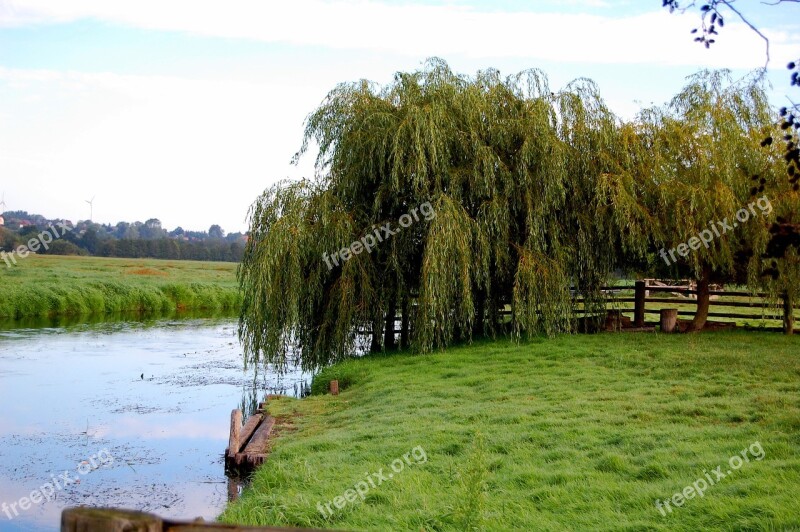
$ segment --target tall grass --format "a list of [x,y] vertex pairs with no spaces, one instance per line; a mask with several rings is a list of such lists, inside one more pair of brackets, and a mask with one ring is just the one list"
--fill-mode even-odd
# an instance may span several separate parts
[[31,256],[17,261],[18,265],[8,268],[0,262],[0,319],[19,319],[31,317],[90,316],[135,312],[142,313],[165,313],[177,310],[202,310],[217,311],[238,308],[241,301],[235,277],[236,264],[207,262],[96,258],[89,257]]
[[[315,380],[314,390],[321,392],[332,377],[346,383],[339,396],[317,395],[301,400],[284,399],[269,403],[279,429],[269,457],[242,498],[229,506],[221,518],[227,523],[355,530],[798,530],[800,521],[796,492],[800,482],[800,346],[797,339],[776,333],[733,331],[694,335],[618,334],[563,336],[522,345],[487,341],[423,356],[404,354],[366,357],[324,369]],[[316,507],[318,501],[332,501],[369,471],[376,471],[418,444],[426,450],[427,462],[406,470],[326,518]],[[764,460],[750,462],[665,516],[655,506],[721,465],[757,441],[765,452]]]

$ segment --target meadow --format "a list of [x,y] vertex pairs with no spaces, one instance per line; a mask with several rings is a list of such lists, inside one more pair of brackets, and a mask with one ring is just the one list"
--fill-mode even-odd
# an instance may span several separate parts
[[11,320],[64,316],[96,317],[124,313],[166,313],[176,311],[217,311],[226,310],[237,311],[241,300],[236,282],[236,263],[64,256],[31,255],[8,267],[0,262],[0,319]]
[[[499,339],[417,356],[406,353],[369,356],[328,367],[315,378],[311,398],[271,400],[269,407],[278,424],[271,454],[239,501],[231,503],[220,519],[226,523],[312,527],[346,530],[781,530],[800,528],[800,507],[795,499],[800,480],[800,349],[796,338],[767,332],[722,331],[696,334],[622,333],[568,335],[522,343]],[[389,479],[393,462],[421,446],[427,460],[410,463]],[[385,479],[370,486],[363,500],[349,491],[381,471]],[[711,479],[702,496],[691,490],[678,506],[673,497],[702,479]],[[337,396],[325,394],[329,380],[337,378],[343,391]]]

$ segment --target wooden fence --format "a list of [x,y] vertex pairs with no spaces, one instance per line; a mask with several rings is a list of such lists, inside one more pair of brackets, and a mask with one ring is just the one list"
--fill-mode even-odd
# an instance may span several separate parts
[[[767,294],[736,291],[710,290],[710,295],[708,319],[719,318],[762,322],[766,320],[778,320],[782,322],[782,327],[761,327],[765,330],[770,330],[788,332],[800,332],[794,329],[794,309],[800,309],[798,305],[792,306],[785,297],[781,303],[769,303]],[[633,313],[633,326],[644,326],[646,314],[661,314],[661,309],[647,308],[647,303],[674,305],[694,304],[696,300],[679,299],[674,297],[652,297],[650,293],[661,294],[668,293],[685,296],[697,296],[698,290],[684,286],[653,286],[643,281],[636,281],[633,286],[611,286],[601,288],[610,296],[606,303],[623,313]],[[695,315],[695,310],[683,310],[677,309],[677,316],[690,318]],[[734,312],[726,311],[714,311],[715,307],[726,307],[730,309],[747,309]],[[614,294],[633,291],[633,297],[618,297]],[[748,301],[728,300],[724,298],[746,298]],[[633,308],[620,306],[633,303]]]
[[[794,315],[794,310],[800,310],[800,304],[791,305],[785,297],[778,303],[769,303],[767,294],[738,291],[710,290],[709,312],[708,317],[710,321],[716,318],[750,321],[760,324],[757,329],[767,331],[780,331],[788,334],[800,333],[800,329],[795,329],[794,325],[797,319]],[[660,315],[664,305],[695,305],[698,290],[691,288],[691,282],[681,286],[671,286],[663,284],[650,284],[653,280],[637,280],[633,285],[604,286],[600,289],[607,295],[606,306],[607,310],[618,314],[633,314],[632,327],[641,328],[647,326],[646,315],[651,314]],[[675,309],[679,318],[694,318],[696,309],[687,310]],[[509,317],[513,312],[507,307],[497,311],[498,316]],[[395,336],[401,334],[401,329],[396,327],[401,321],[400,315],[394,318],[395,328]],[[715,308],[726,307],[730,309],[747,309],[734,312],[714,311]],[[672,294],[680,297],[654,297],[650,294]],[[764,323],[769,321],[780,322],[782,326],[769,326]],[[370,336],[372,331],[366,329],[358,331],[361,335]],[[745,298],[749,301],[729,301],[724,298]],[[659,308],[647,308],[649,304],[658,304]],[[577,297],[574,302],[581,304],[582,298]],[[632,303],[633,307],[623,307]],[[624,292],[633,293],[626,296]]]

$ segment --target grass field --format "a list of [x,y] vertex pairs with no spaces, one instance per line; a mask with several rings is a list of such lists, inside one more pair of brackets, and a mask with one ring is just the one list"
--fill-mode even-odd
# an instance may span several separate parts
[[162,313],[178,310],[207,310],[238,309],[240,301],[235,272],[237,265],[232,263],[60,256],[34,255],[18,260],[18,264],[9,268],[0,261],[0,318],[9,319],[62,316],[96,316],[127,312]]
[[[483,342],[427,356],[400,354],[367,357],[326,368],[314,382],[318,393],[335,377],[345,389],[339,396],[317,395],[301,400],[271,401],[270,412],[278,418],[278,432],[271,455],[241,499],[229,506],[220,519],[230,523],[332,528],[350,530],[800,530],[800,506],[796,499],[800,478],[800,340],[775,333],[734,331],[687,335],[635,334],[568,335],[519,345],[507,341]],[[716,483],[705,488],[702,498],[690,490],[679,508],[674,501],[663,516],[655,505],[707,477]],[[391,464],[416,448],[393,479]],[[353,489],[364,489],[366,477],[373,480],[363,499]]]

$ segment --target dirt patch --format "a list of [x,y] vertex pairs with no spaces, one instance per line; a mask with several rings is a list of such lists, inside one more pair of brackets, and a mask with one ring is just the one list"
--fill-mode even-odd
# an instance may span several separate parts
[[720,331],[728,330],[732,330],[737,328],[735,323],[725,322],[719,322],[708,320],[703,328],[699,331],[690,331],[691,324],[691,320],[678,320],[676,328],[679,332],[690,333],[696,333]]
[[294,411],[294,413],[281,415],[277,417],[273,416],[274,422],[267,445],[267,453],[271,453],[274,447],[276,440],[285,434],[295,432],[297,428],[294,423],[295,419],[302,415]]
[[156,276],[166,276],[170,275],[166,272],[161,271],[149,268],[141,268],[133,270],[124,273],[131,275]]

